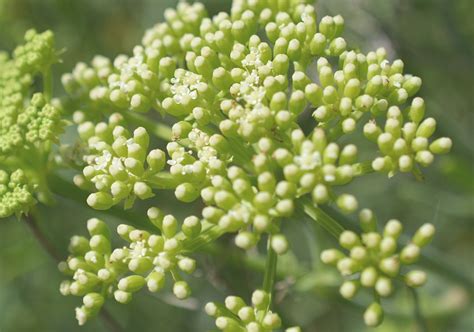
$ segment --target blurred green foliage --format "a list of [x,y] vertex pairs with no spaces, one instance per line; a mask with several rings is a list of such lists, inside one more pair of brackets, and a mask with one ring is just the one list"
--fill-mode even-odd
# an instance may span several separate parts
[[[429,113],[437,118],[440,135],[453,138],[454,148],[451,154],[442,158],[426,172],[426,180],[421,184],[409,176],[399,175],[389,181],[382,175],[373,175],[351,184],[362,205],[373,208],[383,221],[394,216],[405,222],[411,232],[424,222],[433,222],[439,230],[432,246],[438,249],[434,259],[443,259],[472,282],[474,278],[474,132],[474,79],[474,0],[320,0],[317,5],[320,17],[326,14],[342,14],[346,21],[346,35],[349,42],[365,51],[381,46],[386,47],[393,58],[403,58],[407,71],[423,78],[422,95],[427,102]],[[56,33],[58,46],[65,48],[64,61],[55,67],[56,94],[62,93],[59,83],[60,73],[71,70],[76,61],[89,61],[95,53],[112,57],[120,53],[128,53],[139,41],[144,30],[163,19],[163,8],[176,5],[177,0],[0,0],[0,49],[11,50],[28,28],[51,29]],[[81,328],[77,326],[73,313],[78,299],[62,297],[58,291],[61,275],[56,269],[56,262],[45,253],[24,222],[11,219],[0,222],[0,331],[109,331],[105,319],[98,319]],[[193,281],[194,297],[189,301],[178,303],[166,294],[157,296],[144,293],[127,306],[111,303],[106,306],[124,331],[202,331],[212,329],[212,320],[202,313],[203,304],[209,300],[222,300],[226,294],[250,295],[251,290],[260,283],[262,262],[257,252],[245,256],[231,245],[230,239],[225,239],[216,247],[207,248],[199,258],[200,271]],[[319,262],[319,252],[331,244],[323,230],[303,218],[285,223],[294,254],[285,256],[279,263],[280,281],[277,285],[277,309],[288,324],[299,324],[307,331],[364,331],[361,316],[363,309],[342,299],[337,292],[337,277]],[[433,272],[426,287],[420,291],[421,309],[426,319],[429,331],[474,331],[473,289]],[[60,255],[65,255],[70,235],[85,233],[85,220],[98,213],[68,198],[59,198],[56,209],[41,208],[39,225]],[[397,297],[388,301],[387,320],[377,331],[417,331],[410,294],[402,291]],[[230,1],[223,0],[204,1],[211,14],[230,8]],[[178,209],[165,197],[160,197],[160,203],[167,210]],[[123,216],[118,213],[117,218],[103,217],[112,224],[118,223]],[[284,278],[289,274],[296,274],[298,278]]]

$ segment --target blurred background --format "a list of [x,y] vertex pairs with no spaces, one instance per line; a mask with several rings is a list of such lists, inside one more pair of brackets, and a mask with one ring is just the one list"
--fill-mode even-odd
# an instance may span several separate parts
[[[392,59],[403,58],[406,71],[423,78],[422,96],[426,100],[429,114],[438,120],[437,136],[450,136],[454,142],[453,153],[436,159],[435,165],[426,171],[424,184],[409,176],[398,175],[389,181],[382,175],[371,175],[353,183],[351,189],[360,199],[360,205],[373,208],[382,221],[396,217],[404,222],[407,232],[411,232],[425,222],[435,223],[438,232],[429,252],[434,261],[442,264],[453,273],[445,273],[435,266],[429,273],[429,283],[419,291],[421,311],[426,321],[426,331],[474,331],[474,312],[472,303],[474,272],[474,116],[474,22],[474,0],[319,0],[316,5],[319,16],[341,14],[347,23],[345,36],[351,45],[359,45],[363,52],[385,46]],[[50,29],[56,33],[58,48],[65,48],[64,62],[54,67],[57,83],[61,73],[71,70],[77,61],[90,61],[95,53],[113,57],[120,53],[129,53],[134,45],[138,44],[145,29],[162,20],[164,8],[176,5],[177,0],[0,0],[0,49],[11,51],[22,39],[25,30],[33,27],[39,30]],[[105,319],[98,318],[79,329],[74,316],[74,307],[80,304],[80,298],[62,297],[58,290],[61,277],[55,262],[38,243],[24,222],[12,220],[0,220],[0,332],[33,331],[111,331]],[[245,256],[231,245],[231,238],[222,240],[218,247],[210,247],[198,257],[200,269],[192,280],[194,294],[192,299],[183,303],[175,301],[168,291],[155,296],[144,292],[135,297],[131,304],[124,306],[111,302],[105,306],[123,331],[205,331],[213,329],[213,321],[203,313],[202,307],[209,300],[222,300],[227,294],[237,294],[248,297],[261,282],[262,256],[256,252]],[[304,331],[367,331],[362,322],[362,313],[368,299],[362,295],[354,305],[342,299],[337,293],[338,277],[318,261],[320,251],[334,244],[323,231],[310,222],[301,218],[284,224],[293,248],[293,254],[286,255],[280,262],[276,309],[288,325],[301,325]],[[57,253],[65,257],[69,237],[75,234],[85,234],[85,220],[99,214],[70,199],[58,198],[58,206],[54,209],[41,208],[39,224]],[[386,300],[386,321],[375,331],[422,331],[414,316],[412,298],[407,290],[401,288],[396,297]],[[229,0],[210,0],[204,1],[211,15],[230,8]],[[169,211],[177,209],[170,197],[165,195],[157,203]],[[102,216],[113,226],[127,215],[116,213],[116,217]],[[60,85],[56,84],[55,95],[63,94]]]

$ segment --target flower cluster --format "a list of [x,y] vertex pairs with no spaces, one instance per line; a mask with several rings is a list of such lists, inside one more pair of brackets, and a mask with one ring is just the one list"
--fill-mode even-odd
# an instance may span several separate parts
[[165,164],[165,156],[163,151],[156,149],[148,152],[149,138],[147,131],[142,127],[135,129],[132,134],[123,126],[124,120],[120,114],[114,113],[109,118],[108,123],[102,122],[95,125],[89,121],[82,122],[78,128],[81,139],[87,142],[89,150],[84,159],[87,165],[83,171],[83,175],[77,175],[73,181],[81,187],[87,187],[91,182],[96,192],[88,196],[87,202],[91,207],[101,210],[105,210],[123,200],[127,201],[124,206],[131,207],[136,198],[145,199],[153,196],[151,188],[143,179],[152,177],[162,170]]
[[[257,290],[253,292],[251,299],[252,305],[250,306],[241,298],[237,296],[227,296],[223,305],[219,303],[210,302],[206,304],[205,309],[206,313],[216,319],[215,323],[217,328],[222,331],[237,332],[237,331],[262,332],[271,331],[280,329],[282,324],[281,319],[277,314],[268,309],[270,304],[270,295],[266,292],[262,290]],[[287,332],[296,332],[301,331],[299,327],[293,327],[285,330]]]
[[339,238],[339,244],[348,251],[347,255],[336,249],[329,249],[321,252],[321,258],[324,263],[336,266],[343,277],[348,279],[340,286],[340,294],[347,299],[353,298],[361,287],[373,289],[376,300],[365,312],[364,317],[366,324],[370,326],[375,326],[381,324],[383,317],[383,311],[379,302],[378,297],[386,297],[392,294],[394,290],[393,281],[401,278],[408,287],[418,287],[423,285],[427,279],[426,272],[419,270],[405,271],[404,267],[416,263],[420,256],[421,248],[431,241],[435,232],[434,226],[428,223],[421,226],[412,238],[409,244],[405,245],[398,252],[398,240],[402,232],[402,224],[396,219],[389,220],[386,224],[382,235],[376,231],[377,225],[376,219],[372,211],[364,208],[359,215],[360,223],[364,233],[360,236],[351,231],[343,231]]
[[28,210],[34,203],[34,199],[31,193],[34,188],[28,183],[24,170],[18,169],[10,174],[5,171],[0,169],[0,218],[4,218],[14,214],[19,215],[28,211]]
[[[332,203],[345,213],[358,211],[358,202],[354,195],[337,189],[374,170],[394,174],[398,171],[420,173],[419,166],[428,166],[433,160],[433,154],[447,153],[453,144],[449,138],[440,138],[430,142],[436,127],[435,119],[425,118],[424,100],[416,96],[422,79],[403,72],[403,61],[388,62],[385,50],[381,49],[366,54],[350,49],[342,36],[344,21],[341,16],[325,16],[318,23],[315,9],[304,0],[286,1],[234,0],[231,12],[208,17],[202,5],[180,3],[177,8],[165,11],[166,21],[147,31],[140,45],[134,48],[131,56],[119,55],[113,60],[98,56],[88,65],[81,63],[69,74],[63,75],[63,85],[81,110],[75,117],[80,137],[86,149],[83,172],[73,180],[81,188],[91,192],[86,202],[95,209],[104,210],[124,201],[124,208],[130,208],[137,197],[142,200],[154,197],[156,190],[173,190],[177,200],[188,203],[198,200],[203,202],[202,217],[190,216],[183,221],[180,233],[174,216],[164,216],[156,209],[149,210],[149,216],[160,232],[153,234],[125,225],[119,227],[118,234],[129,243],[128,247],[105,253],[104,263],[120,267],[120,274],[130,270],[134,275],[121,276],[109,285],[118,302],[128,302],[134,292],[146,285],[153,291],[163,287],[164,272],[170,271],[175,281],[174,292],[178,298],[185,298],[190,292],[188,285],[178,277],[176,271],[192,272],[195,262],[183,254],[193,237],[198,237],[197,243],[213,240],[225,233],[234,233],[237,247],[250,250],[263,237],[268,238],[268,249],[282,255],[289,249],[289,243],[280,230],[281,223],[293,216],[298,202],[309,195],[315,208]],[[337,265],[343,274],[359,279],[346,282],[340,291],[347,297],[353,296],[360,285],[373,288],[382,297],[392,292],[392,279],[399,276],[400,264],[412,264],[432,233],[432,226],[423,226],[410,244],[397,253],[397,239],[401,232],[401,225],[395,221],[388,222],[383,236],[377,234],[371,211],[363,210],[361,220],[365,233],[362,237],[347,231],[341,235],[341,245],[351,252],[349,258],[335,250],[324,253],[323,260]],[[208,305],[208,312],[217,317],[216,326],[225,331],[264,331],[279,328],[280,319],[257,299],[269,296],[257,290],[253,309],[239,298],[231,297],[224,306]],[[173,118],[174,124],[165,151],[153,148],[142,114],[152,109]],[[338,143],[339,137],[355,132],[359,127],[367,139],[377,144],[378,150],[370,160],[358,161],[358,146]],[[370,326],[379,322],[382,310],[378,303],[373,303],[365,318]],[[424,272],[414,271],[404,276],[409,287],[423,284]],[[312,114],[316,127],[305,133],[298,123],[306,114]],[[80,310],[80,317],[89,317],[85,307]],[[206,228],[214,235],[200,237]],[[86,292],[97,292],[97,283]],[[86,251],[78,257],[85,260]]]
[[11,59],[5,55],[0,58],[0,156],[12,155],[14,150],[23,149],[29,145],[37,145],[41,142],[56,140],[61,131],[63,124],[58,110],[48,103],[41,94],[34,94],[30,101],[30,87],[33,82],[33,78],[39,73],[44,73],[48,71],[51,64],[56,61],[53,35],[49,30],[39,35],[33,29],[25,34],[26,43],[16,48]]
[[[30,29],[25,35],[25,43],[17,47],[14,51],[11,58],[5,53],[0,53],[0,125],[1,199],[0,218],[6,217],[12,214],[19,215],[28,211],[29,207],[35,202],[31,193],[38,191],[43,194],[47,189],[38,185],[38,171],[35,166],[43,172],[44,166],[39,164],[46,160],[52,143],[56,143],[65,123],[61,116],[61,111],[51,103],[47,79],[49,76],[50,66],[57,61],[57,55],[54,46],[54,37],[51,31],[40,33]],[[42,74],[44,80],[43,93],[37,92],[32,94],[34,80],[38,74]]]
[[[200,2],[195,4],[179,3],[177,10],[168,9],[165,13],[166,23],[159,24],[146,32],[141,45],[134,48],[132,56],[119,55],[112,61],[102,56],[95,56],[90,67],[84,63],[79,63],[72,73],[63,75],[62,80],[63,84],[70,95],[77,99],[89,99],[88,109],[100,110],[104,107],[113,107],[119,110],[125,110],[129,109],[139,112],[145,112],[152,108],[159,109],[161,103],[166,95],[165,91],[172,89],[170,82],[178,62],[183,62],[186,49],[184,45],[187,39],[189,45],[189,37],[194,32],[199,30],[202,20],[206,15],[204,7]],[[180,93],[186,93],[181,88]]]
[[148,209],[148,216],[150,221],[157,229],[155,233],[137,229],[128,225],[122,224],[117,227],[117,233],[128,245],[123,247],[112,249],[110,239],[110,232],[108,226],[103,221],[96,218],[88,219],[87,228],[91,239],[81,236],[75,236],[71,238],[69,249],[70,255],[66,261],[59,264],[60,270],[67,275],[71,276],[73,280],[66,280],[61,283],[60,290],[63,295],[83,296],[83,306],[76,308],[76,317],[80,325],[97,314],[107,298],[112,297],[119,303],[130,303],[134,293],[145,287],[151,292],[156,292],[164,288],[167,276],[171,277],[173,281],[172,291],[178,299],[184,299],[191,295],[191,291],[186,281],[180,275],[180,271],[189,274],[193,273],[196,267],[196,261],[186,255],[199,235],[208,229],[202,229],[202,222],[195,216],[189,216],[182,221],[181,226],[173,215],[164,215],[162,211],[155,207]]

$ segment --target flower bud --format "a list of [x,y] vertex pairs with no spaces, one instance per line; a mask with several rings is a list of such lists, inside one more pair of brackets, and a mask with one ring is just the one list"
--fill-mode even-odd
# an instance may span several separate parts
[[377,279],[375,286],[375,289],[378,294],[383,297],[387,297],[388,296],[392,293],[393,289],[392,283],[391,279],[381,276]]
[[444,154],[448,153],[451,149],[452,145],[452,140],[449,138],[444,137],[436,140],[432,143],[430,144],[429,148],[432,153],[439,154]]
[[145,278],[141,276],[137,275],[130,275],[132,276],[125,277],[119,280],[118,285],[118,289],[125,292],[132,293],[139,291],[145,284],[146,282]]
[[353,195],[347,194],[342,194],[337,198],[336,202],[338,206],[342,211],[343,212],[348,214],[354,212],[358,207],[358,203],[356,199]]
[[358,286],[357,282],[353,281],[345,281],[341,286],[339,289],[340,294],[344,297],[344,298],[349,299],[353,298],[356,294],[358,290]]
[[190,296],[191,294],[191,289],[190,289],[188,284],[184,281],[176,281],[173,287],[173,292],[175,296],[179,299],[184,299]]
[[413,244],[409,244],[403,248],[400,254],[400,259],[401,263],[406,264],[412,264],[416,262],[419,259],[420,255],[420,249],[417,245]]
[[271,241],[271,246],[274,251],[279,255],[281,255],[287,252],[288,250],[289,245],[287,240],[285,236],[281,234],[277,234],[272,236]]
[[366,325],[371,327],[375,327],[379,325],[380,325],[383,320],[383,310],[380,304],[376,302],[374,302],[368,307],[364,313],[364,320]]
[[415,270],[408,272],[406,276],[405,277],[405,283],[410,287],[419,287],[425,284],[427,280],[427,276],[425,272],[420,270]]
[[418,247],[422,247],[427,245],[431,241],[434,236],[435,232],[435,228],[432,224],[428,223],[426,223],[420,227],[415,234],[412,239],[412,242],[418,246]]

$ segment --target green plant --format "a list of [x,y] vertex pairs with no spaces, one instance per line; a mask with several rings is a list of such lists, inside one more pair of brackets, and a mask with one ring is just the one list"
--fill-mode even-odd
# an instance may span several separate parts
[[[19,215],[32,209],[33,197],[43,204],[51,204],[50,182],[61,168],[83,170],[72,180],[80,189],[91,192],[86,201],[91,208],[108,211],[118,204],[129,210],[139,200],[152,200],[160,190],[173,190],[177,200],[188,204],[199,199],[205,205],[200,216],[191,215],[181,220],[153,206],[147,209],[152,228],[131,223],[119,225],[116,232],[128,245],[113,249],[111,234],[105,222],[96,218],[87,221],[90,238],[74,235],[69,246],[70,256],[59,267],[70,278],[61,284],[61,294],[81,296],[84,302],[75,312],[80,325],[98,313],[109,297],[123,304],[131,301],[134,293],[145,287],[153,293],[165,287],[166,278],[173,281],[172,290],[178,299],[185,299],[191,292],[185,274],[192,274],[196,266],[193,253],[228,233],[235,234],[235,245],[247,251],[264,239],[267,243],[267,259],[263,285],[253,293],[251,307],[240,297],[227,297],[224,305],[213,303],[206,305],[206,312],[216,318],[216,326],[223,331],[264,331],[281,328],[282,321],[271,309],[278,256],[286,253],[291,245],[281,230],[281,225],[303,211],[336,238],[349,255],[337,250],[324,251],[321,258],[325,263],[334,264],[346,279],[339,290],[344,297],[352,298],[359,287],[374,288],[374,299],[364,314],[365,322],[372,327],[381,323],[383,314],[380,297],[391,295],[395,284],[401,281],[411,288],[422,286],[427,275],[419,269],[407,272],[399,266],[414,264],[434,234],[434,226],[424,224],[409,243],[399,243],[402,227],[399,221],[390,220],[380,236],[373,212],[363,208],[359,215],[363,235],[345,230],[326,210],[334,205],[343,213],[350,214],[359,211],[358,200],[343,187],[352,181],[374,171],[393,176],[400,172],[411,173],[421,179],[422,169],[433,162],[434,154],[448,153],[452,144],[449,138],[431,139],[437,126],[434,118],[425,118],[425,102],[417,95],[422,79],[404,73],[402,60],[388,61],[384,49],[365,54],[348,46],[342,36],[344,21],[340,16],[322,18],[318,24],[315,9],[304,1],[235,1],[229,16],[223,12],[210,19],[202,5],[180,3],[176,10],[165,11],[166,22],[147,31],[140,45],[135,47],[131,56],[119,55],[113,61],[97,55],[90,65],[81,63],[61,80],[69,96],[52,100],[51,65],[58,60],[51,33],[26,32],[25,45],[18,48],[10,59],[3,55],[0,64],[1,109],[0,156],[4,170],[0,175],[0,216]],[[77,126],[79,136],[75,144],[54,149],[69,115]],[[374,148],[370,159],[359,161],[355,138],[360,131]],[[312,113],[316,127],[308,130],[299,124],[302,114]],[[157,140],[168,142],[165,151],[155,147]],[[162,119],[174,121],[170,129]],[[340,144],[342,137],[355,143]],[[162,115],[158,121],[152,109]],[[41,84],[34,79],[39,75],[43,78]]]

